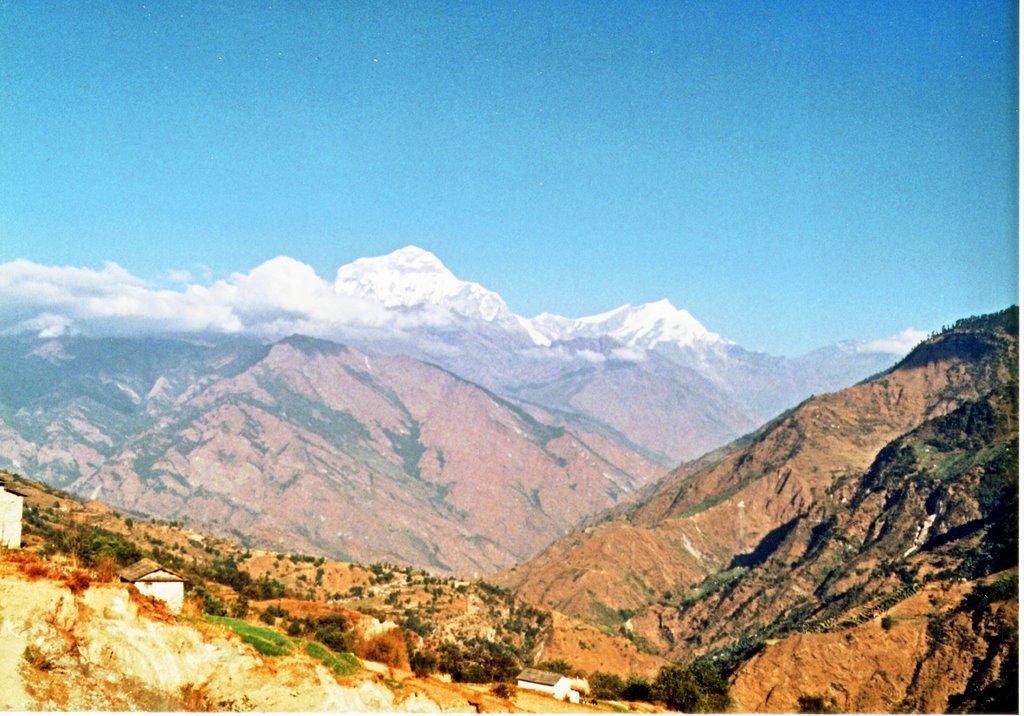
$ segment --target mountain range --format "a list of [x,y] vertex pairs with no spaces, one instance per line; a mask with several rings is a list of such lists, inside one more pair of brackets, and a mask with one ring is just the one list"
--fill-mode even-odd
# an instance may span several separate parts
[[[837,389],[884,369],[898,358],[890,346],[850,341],[791,359],[750,352],[707,330],[690,314],[663,301],[575,320],[546,314],[528,320],[511,312],[500,295],[454,276],[433,254],[411,246],[384,257],[362,259],[339,269],[333,285],[317,287],[291,259],[274,259],[248,276],[280,305],[290,304],[308,336],[272,334],[295,323],[268,318],[262,335],[191,332],[124,336],[98,335],[96,325],[76,335],[74,316],[48,313],[47,324],[71,329],[10,332],[0,339],[6,370],[0,381],[0,465],[86,496],[100,497],[122,508],[182,519],[261,544],[293,544],[342,558],[394,560],[445,572],[487,572],[525,559],[588,518],[621,502],[677,464],[737,438],[811,394]],[[235,296],[235,311],[249,318],[270,310],[252,298],[238,298],[240,281],[233,292],[216,285],[209,292]],[[341,320],[340,306],[361,306],[372,320]],[[308,316],[303,292],[312,291],[323,311],[318,322]],[[41,315],[21,327],[43,325]]]
[[[806,687],[837,711],[937,711],[958,703],[969,711],[983,702],[983,686],[1005,695],[1016,685],[1016,623],[984,612],[984,589],[970,597],[956,591],[965,581],[992,578],[1018,566],[1019,468],[1019,318],[1016,306],[997,314],[966,319],[923,342],[892,369],[836,393],[812,397],[730,445],[685,464],[648,487],[629,504],[558,541],[532,559],[505,571],[497,580],[534,603],[627,632],[659,654],[678,662],[707,657],[732,672],[744,691],[741,711],[797,711]],[[963,672],[977,691],[953,694],[943,680],[943,667]],[[887,611],[906,601],[899,644],[882,635],[897,624]],[[941,594],[953,594],[952,608],[938,608]],[[871,639],[889,641],[888,652],[871,647]],[[909,601],[918,591],[930,594],[929,600]],[[1016,591],[1016,572],[1003,579]],[[976,654],[964,665],[960,653]],[[863,638],[852,632],[864,624]]]

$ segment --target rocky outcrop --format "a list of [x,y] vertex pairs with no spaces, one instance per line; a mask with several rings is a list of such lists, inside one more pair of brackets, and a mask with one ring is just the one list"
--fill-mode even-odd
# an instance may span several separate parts
[[151,711],[254,710],[264,712],[289,711],[438,711],[438,706],[420,693],[401,698],[371,677],[350,677],[343,683],[318,662],[298,656],[266,659],[244,644],[209,625],[182,623],[167,617],[147,615],[123,586],[93,586],[76,594],[62,583],[46,580],[27,581],[15,575],[0,575],[0,674],[0,709],[20,711]]

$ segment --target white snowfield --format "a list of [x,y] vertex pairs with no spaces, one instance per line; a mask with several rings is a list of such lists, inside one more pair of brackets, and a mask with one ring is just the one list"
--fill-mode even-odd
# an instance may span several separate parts
[[414,246],[409,246],[382,257],[362,258],[338,269],[334,288],[336,293],[372,299],[389,308],[431,305],[447,309],[465,317],[520,326],[536,345],[548,346],[556,341],[609,336],[628,346],[647,349],[666,342],[686,347],[702,344],[729,343],[718,335],[709,331],[687,311],[675,307],[667,299],[636,306],[626,305],[598,315],[575,319],[544,313],[532,319],[514,315],[500,296],[478,284],[459,279],[432,253]]

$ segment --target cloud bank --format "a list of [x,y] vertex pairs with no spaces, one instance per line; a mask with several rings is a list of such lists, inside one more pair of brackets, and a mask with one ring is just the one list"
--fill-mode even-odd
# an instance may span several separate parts
[[908,328],[898,333],[888,337],[862,343],[858,347],[861,352],[871,352],[888,353],[896,355],[905,355],[928,336],[926,332],[912,328]]
[[[0,333],[32,332],[44,338],[76,333],[91,335],[210,332],[230,334],[247,333],[272,338],[295,333],[318,336],[341,333],[353,327],[402,329],[408,321],[371,300],[338,292],[334,285],[318,277],[312,267],[287,257],[275,257],[247,273],[233,273],[229,278],[206,285],[187,283],[179,290],[154,288],[111,261],[99,269],[45,266],[21,259],[0,265]],[[444,317],[426,312],[416,322],[440,320]],[[173,273],[178,280],[188,276],[182,272]]]
[[[339,340],[405,341],[414,328],[446,326],[454,320],[450,310],[430,303],[393,309],[339,280],[332,283],[320,278],[311,266],[286,256],[278,256],[245,273],[232,273],[228,278],[200,283],[187,271],[169,270],[163,276],[175,288],[157,287],[133,275],[114,262],[106,262],[100,269],[46,266],[22,259],[0,264],[0,334],[30,333],[45,338],[77,334],[92,336],[199,333],[248,334],[271,341],[292,334]],[[592,350],[571,350],[562,347],[531,350],[533,357],[601,363],[609,358],[636,363],[647,358],[643,350],[619,346],[608,356]],[[890,337],[857,344],[857,350],[904,355],[927,336],[924,332],[910,328]],[[432,346],[439,352],[455,350],[451,345]],[[421,343],[428,338],[420,331],[416,340]]]

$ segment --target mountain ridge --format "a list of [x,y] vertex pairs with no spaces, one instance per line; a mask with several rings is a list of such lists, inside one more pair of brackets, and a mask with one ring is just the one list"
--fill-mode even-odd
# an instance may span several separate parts
[[[1016,307],[1002,313],[1002,326],[989,332],[967,324],[929,339],[892,370],[834,394],[811,398],[732,446],[674,471],[640,493],[643,501],[614,509],[609,519],[562,539],[528,562],[502,573],[500,581],[534,602],[617,625],[616,613],[656,610],[660,595],[694,587],[718,573],[727,574],[733,559],[756,552],[767,538],[784,539],[787,525],[835,508],[829,493],[837,482],[862,473],[886,444],[925,421],[937,418],[1017,378]],[[644,637],[671,649],[659,635],[665,624],[664,616],[637,622]]]

